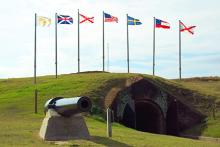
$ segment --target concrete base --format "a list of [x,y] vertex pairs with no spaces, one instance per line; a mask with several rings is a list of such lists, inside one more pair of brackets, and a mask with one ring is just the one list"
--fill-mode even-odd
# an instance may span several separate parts
[[44,119],[39,133],[40,137],[44,140],[51,141],[56,141],[76,139],[89,139],[90,137],[86,124],[83,117],[80,114],[69,117],[64,117],[55,112],[54,110],[50,109],[47,113]]

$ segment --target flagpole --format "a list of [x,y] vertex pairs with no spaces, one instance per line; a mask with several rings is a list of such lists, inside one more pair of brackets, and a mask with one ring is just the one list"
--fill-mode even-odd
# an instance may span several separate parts
[[80,18],[79,10],[78,8],[78,74],[80,71],[80,24],[79,26],[80,22],[80,20],[79,16]]
[[128,74],[130,72],[129,65],[129,34],[128,30],[129,32],[128,27],[128,14],[126,14],[127,18],[126,27],[127,25],[127,62],[128,70]]
[[103,12],[103,73],[105,70],[105,35],[104,30],[105,32],[104,19],[104,10]]
[[35,86],[37,82],[36,79],[36,67],[37,61],[36,63],[37,59],[36,57],[37,47],[36,43],[37,39],[37,13],[35,13],[35,29],[34,33],[35,31],[34,36],[34,82]]
[[153,77],[155,74],[155,18],[154,16],[154,21],[153,26],[154,24],[153,29]]
[[182,70],[181,72],[182,68],[181,65],[182,67],[181,62],[181,23],[180,22],[181,22],[179,19],[179,78],[181,81],[182,76],[181,78],[182,75],[181,74]]
[[37,49],[37,43],[36,45],[37,41],[37,13],[35,13],[35,29],[34,33],[35,31],[34,38],[34,81],[35,89],[34,94],[35,92],[34,99],[34,110],[36,115],[37,113],[37,109],[38,111],[37,106],[37,92],[38,94],[37,87],[37,82],[36,78],[37,74],[36,75],[37,60],[37,55],[36,57]]
[[107,43],[107,70],[109,73],[109,43]]
[[57,14],[56,12],[55,15],[55,73],[56,75],[55,75],[57,79]]

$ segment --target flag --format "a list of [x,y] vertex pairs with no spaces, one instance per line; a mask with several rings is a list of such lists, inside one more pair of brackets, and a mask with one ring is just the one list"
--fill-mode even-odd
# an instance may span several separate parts
[[67,15],[58,15],[57,18],[57,23],[60,24],[73,24],[73,18]]
[[158,19],[156,19],[156,26],[154,27],[159,28],[170,29],[170,24],[168,22]]
[[197,26],[190,26],[188,27],[185,25],[180,21],[180,32],[188,31],[189,33],[193,35],[194,33],[194,28]]
[[84,23],[85,22],[90,23],[94,23],[94,17],[88,17],[81,14],[80,13],[81,18],[80,16],[80,23]]
[[45,26],[49,27],[51,23],[51,19],[46,17],[41,16],[37,16],[37,24],[40,26],[45,27]]
[[104,13],[104,16],[105,20],[103,21],[108,22],[117,22],[118,24],[118,18],[110,15],[111,14]]
[[135,19],[129,16],[127,16],[128,22],[127,21],[128,25],[141,25],[142,24],[139,19]]

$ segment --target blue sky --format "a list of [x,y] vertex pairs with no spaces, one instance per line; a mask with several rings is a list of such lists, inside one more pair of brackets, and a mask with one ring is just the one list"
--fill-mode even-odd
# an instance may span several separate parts
[[137,1],[131,0],[120,0],[122,1],[113,0],[109,1],[105,0],[39,0],[35,1],[25,0],[10,0],[2,2],[5,4],[0,5],[0,16],[3,21],[0,26],[0,40],[1,44],[0,51],[0,78],[27,77],[33,76],[34,26],[34,13],[51,18],[52,22],[51,26],[47,28],[37,27],[37,75],[49,75],[54,74],[55,70],[54,57],[54,15],[55,13],[73,16],[74,21],[74,25],[58,25],[58,73],[60,74],[77,72],[77,8],[82,14],[95,17],[95,24],[81,24],[81,71],[96,70],[102,70],[102,10],[119,18],[119,23],[106,23],[105,27],[106,29],[106,43],[109,43],[110,72],[127,72],[126,57],[126,13],[135,18],[140,19],[143,25],[139,26],[129,26],[130,42],[130,70],[134,73],[141,73],[152,74],[152,61],[153,17],[168,21],[171,25],[171,30],[156,29],[156,75],[168,78],[178,78],[178,19],[182,20],[185,25],[196,25],[195,35],[191,35],[187,33],[182,33],[182,73],[183,77],[209,76],[220,76],[220,48],[218,44],[220,39],[220,11],[219,9],[220,1],[216,0],[204,1],[196,1],[186,0],[182,1],[170,0],[166,1],[158,0],[141,0]]

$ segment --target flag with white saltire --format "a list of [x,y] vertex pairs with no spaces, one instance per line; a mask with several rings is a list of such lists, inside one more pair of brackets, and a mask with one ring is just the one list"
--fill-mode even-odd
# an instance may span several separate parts
[[58,15],[57,18],[57,23],[60,24],[71,24],[69,25],[73,24],[73,18],[67,15]]

